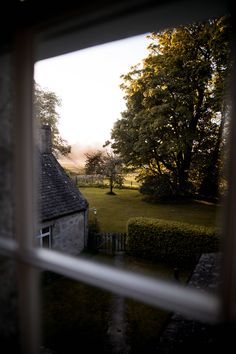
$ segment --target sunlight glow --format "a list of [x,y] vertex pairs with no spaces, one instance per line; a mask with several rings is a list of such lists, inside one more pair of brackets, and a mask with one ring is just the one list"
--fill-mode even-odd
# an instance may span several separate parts
[[58,110],[60,117],[59,130],[62,137],[67,140],[69,144],[77,144],[80,146],[102,146],[106,140],[110,139],[110,132],[115,121],[120,118],[120,114],[125,108],[124,95],[119,86],[122,82],[120,76],[129,72],[131,66],[141,62],[148,54],[147,48],[148,44],[147,34],[137,36],[102,45],[60,56],[35,63],[35,81],[40,85],[42,89],[47,89],[54,92],[61,99],[62,103]]

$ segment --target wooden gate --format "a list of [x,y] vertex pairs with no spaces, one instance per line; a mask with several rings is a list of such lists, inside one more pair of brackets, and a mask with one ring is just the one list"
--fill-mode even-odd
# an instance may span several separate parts
[[107,253],[124,252],[126,249],[126,234],[124,233],[100,233],[91,236],[92,240],[90,240],[90,244],[91,244],[93,249],[96,250]]

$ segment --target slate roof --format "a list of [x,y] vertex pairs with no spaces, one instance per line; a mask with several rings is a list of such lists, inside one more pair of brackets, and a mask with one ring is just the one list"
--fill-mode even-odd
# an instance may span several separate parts
[[40,199],[41,217],[41,221],[51,220],[59,217],[75,213],[81,211],[88,209],[88,202],[81,193],[70,178],[69,178],[64,170],[52,153],[40,153],[41,164],[40,189],[39,193]]

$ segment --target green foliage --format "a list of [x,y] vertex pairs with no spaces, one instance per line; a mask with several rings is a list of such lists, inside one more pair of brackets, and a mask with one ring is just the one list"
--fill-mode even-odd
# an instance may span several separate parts
[[[126,109],[122,114],[122,118],[117,121],[112,129],[113,148],[115,152],[120,154],[128,166],[135,167],[142,170],[141,178],[151,175],[160,176],[164,174],[169,174],[172,188],[176,194],[184,195],[189,193],[189,181],[197,187],[201,185],[202,194],[210,191],[211,197],[217,196],[221,165],[220,159],[226,135],[225,126],[228,118],[227,93],[227,81],[231,65],[230,60],[230,23],[228,17],[221,17],[201,23],[197,23],[187,26],[182,26],[150,35],[149,55],[144,59],[142,65],[135,65],[128,74],[122,76],[123,80],[121,87],[125,93]],[[204,179],[205,175],[214,176],[214,178]],[[210,180],[214,187],[209,188]]]
[[133,255],[150,259],[154,259],[178,264],[192,262],[194,263],[202,253],[214,252],[219,250],[220,242],[219,233],[213,228],[209,228],[190,224],[158,219],[144,218],[131,218],[127,224],[127,247],[130,253]]
[[146,200],[151,202],[172,201],[185,200],[194,198],[194,186],[190,181],[186,182],[184,194],[180,194],[173,186],[173,181],[170,174],[164,173],[160,175],[148,176],[144,177],[143,182],[139,190],[143,194],[146,196]]
[[153,199],[156,200],[156,199],[163,200],[170,200],[174,199],[175,195],[175,191],[173,190],[172,185],[169,174],[162,174],[164,175],[152,176],[146,176],[139,190],[142,194],[147,195],[148,195],[151,200]]
[[97,213],[96,208],[91,208],[93,209],[90,209],[88,224],[88,239],[87,250],[93,252],[93,251],[97,251],[97,246],[98,234],[99,234],[101,230],[100,223],[97,216],[96,211]]
[[68,144],[60,135],[58,128],[59,118],[60,118],[57,109],[61,104],[60,100],[55,93],[47,90],[43,90],[39,85],[35,83],[34,99],[35,111],[36,118],[40,126],[41,125],[48,125],[51,127],[52,139],[52,148],[54,153],[57,157],[60,155],[66,155],[70,152],[71,148]]
[[89,218],[89,236],[92,236],[100,232],[100,225],[97,215],[96,216],[93,209],[93,213],[90,213]]
[[96,175],[100,175],[103,173],[104,155],[102,151],[98,150],[96,152],[90,153],[85,153],[86,160],[85,165],[85,172],[87,175],[91,175],[95,174]]
[[123,162],[121,158],[117,155],[111,152],[104,153],[99,150],[89,154],[90,153],[85,154],[86,158],[85,170],[87,174],[101,175],[109,180],[109,187],[110,189],[109,194],[114,196],[113,188],[116,187],[121,188],[123,184],[124,180],[122,175],[123,167]]

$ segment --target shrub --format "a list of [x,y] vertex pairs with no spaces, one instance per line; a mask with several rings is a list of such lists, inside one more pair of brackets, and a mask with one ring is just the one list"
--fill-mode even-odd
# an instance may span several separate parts
[[175,264],[180,263],[195,263],[199,256],[203,253],[207,253],[214,252],[219,250],[219,233],[213,228],[209,228],[201,226],[184,223],[165,220],[138,217],[129,219],[127,226],[127,248],[129,253],[135,256],[152,259],[170,262]]
[[159,200],[172,199],[175,195],[173,189],[171,180],[169,175],[165,174],[164,175],[158,176],[146,176],[140,188],[140,193],[141,193],[150,197],[148,198],[155,199],[161,199]]
[[154,201],[165,201],[186,199],[192,198],[195,194],[194,185],[190,182],[186,182],[185,185],[184,190],[181,190],[178,185],[174,182],[173,176],[170,174],[164,173],[166,174],[151,176],[147,176],[145,177],[141,186],[139,190],[143,195],[147,196],[147,199]]
[[88,250],[96,250],[97,248],[97,236],[100,232],[100,225],[97,215],[90,213],[89,217],[88,226],[88,244],[87,246]]
[[90,235],[94,235],[100,232],[100,224],[97,217],[93,215],[89,217],[89,223],[88,227],[89,233]]

